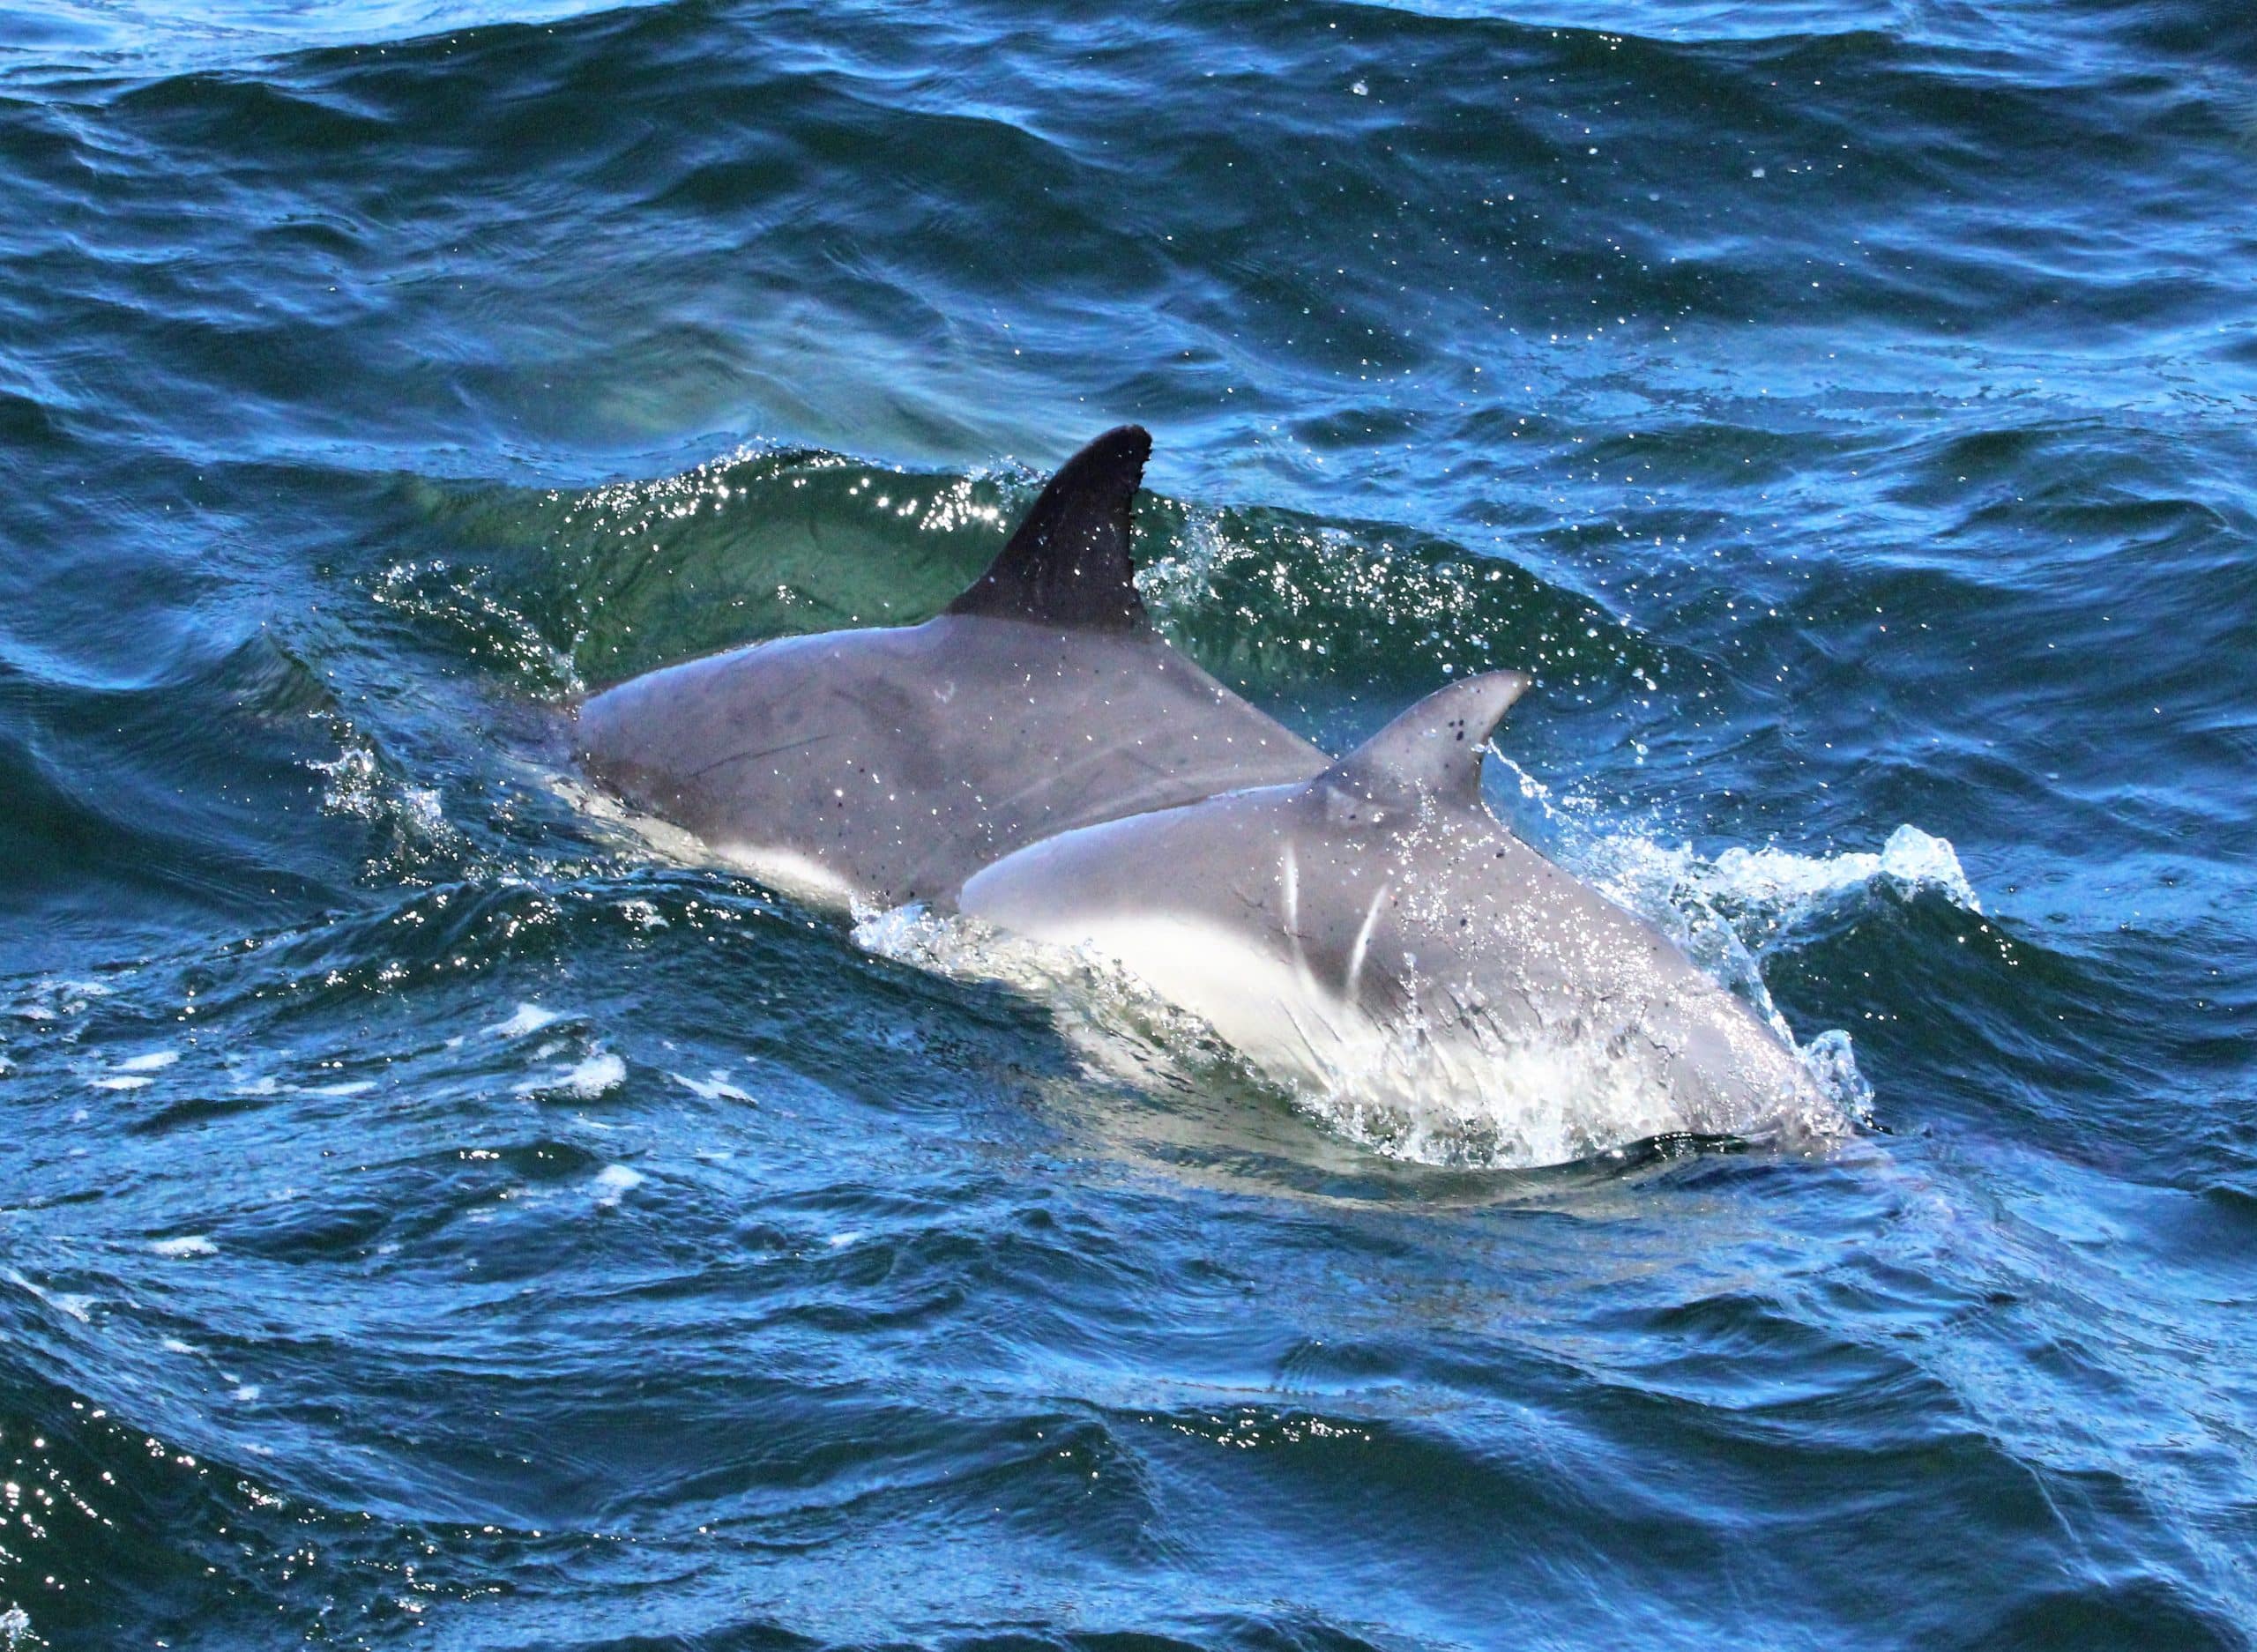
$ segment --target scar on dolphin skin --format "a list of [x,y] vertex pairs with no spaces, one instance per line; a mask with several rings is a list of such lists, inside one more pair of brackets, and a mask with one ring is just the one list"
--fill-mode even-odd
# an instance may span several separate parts
[[836,738],[833,734],[823,733],[757,750],[744,751],[720,757],[703,766],[689,771],[690,778],[700,778],[730,765],[748,762],[756,762],[763,758],[815,745]]

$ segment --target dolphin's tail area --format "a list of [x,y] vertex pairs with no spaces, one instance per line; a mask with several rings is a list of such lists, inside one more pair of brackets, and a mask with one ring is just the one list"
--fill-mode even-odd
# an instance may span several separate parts
[[950,614],[1024,620],[1064,627],[1122,629],[1143,622],[1145,613],[1134,584],[1130,547],[1130,506],[1152,446],[1149,433],[1139,426],[1127,425],[1104,433],[1076,453],[1052,478],[991,567],[948,607]]

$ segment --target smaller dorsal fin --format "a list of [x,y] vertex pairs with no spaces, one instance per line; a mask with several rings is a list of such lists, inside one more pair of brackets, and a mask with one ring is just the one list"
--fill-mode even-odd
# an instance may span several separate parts
[[1077,451],[1052,478],[987,571],[949,606],[949,614],[1025,620],[1063,626],[1122,629],[1142,622],[1145,613],[1135,588],[1130,554],[1130,507],[1152,444],[1146,430],[1130,424],[1105,433]]
[[1420,700],[1331,767],[1323,778],[1374,797],[1416,791],[1446,804],[1479,807],[1481,756],[1490,735],[1531,681],[1523,673],[1504,669],[1451,683]]

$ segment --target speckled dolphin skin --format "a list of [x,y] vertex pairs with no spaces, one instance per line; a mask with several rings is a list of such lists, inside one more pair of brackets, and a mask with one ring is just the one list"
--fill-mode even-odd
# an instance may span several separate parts
[[1329,759],[1175,651],[1150,625],[1132,583],[1130,506],[1151,442],[1133,425],[1106,432],[1071,458],[1047,485],[992,567],[942,614],[919,626],[842,631],[780,639],[658,670],[595,695],[578,710],[577,750],[588,772],[636,809],[692,834],[706,852],[806,897],[877,907],[919,900],[946,907],[973,871],[1046,836],[1233,789],[1309,779]]
[[1537,1054],[1574,1066],[1571,1084],[1609,1084],[1657,1099],[1657,1127],[1724,1134],[1823,1105],[1799,1057],[1754,1009],[1695,966],[1657,929],[1561,869],[1491,815],[1480,798],[1480,756],[1492,730],[1528,684],[1519,673],[1496,672],[1452,684],[1419,703],[1355,751],[1313,778],[1251,789],[1061,834],[1016,852],[971,879],[960,897],[965,912],[1038,941],[1105,951],[1166,997],[1198,1014],[1241,1052],[1288,1082],[1368,1090],[1376,1079],[1478,1093],[1508,1060]]

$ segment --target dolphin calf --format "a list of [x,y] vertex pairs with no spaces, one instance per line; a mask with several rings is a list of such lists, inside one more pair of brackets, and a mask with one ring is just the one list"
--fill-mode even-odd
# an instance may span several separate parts
[[839,631],[774,640],[652,672],[592,696],[578,709],[576,751],[587,770],[635,808],[694,835],[710,852],[798,896],[880,908],[915,900],[946,905],[972,872],[1044,836],[1243,787],[1307,780],[1326,768],[1327,756],[1244,701],[1168,644],[1151,626],[1133,584],[1130,505],[1151,446],[1146,431],[1128,425],[1101,435],[1070,458],[1045,487],[991,567],[939,616],[914,627]]
[[[1243,1054],[1290,1083],[1352,1099],[1391,1093],[1419,1105],[1494,1092],[1508,1071],[1567,1092],[1609,1091],[1613,1141],[1626,1114],[1646,1125],[1633,1134],[1739,1133],[1774,1120],[1807,1118],[1829,1106],[1795,1053],[1752,1008],[1700,970],[1656,928],[1561,869],[1493,817],[1480,798],[1481,755],[1489,736],[1529,680],[1500,671],[1460,681],[1426,697],[1321,774],[1069,831],[1020,850],[971,878],[959,897],[963,912],[1036,941],[1108,953],[1163,997],[1197,1014]],[[1560,1157],[1611,1142],[1569,1139]]]

